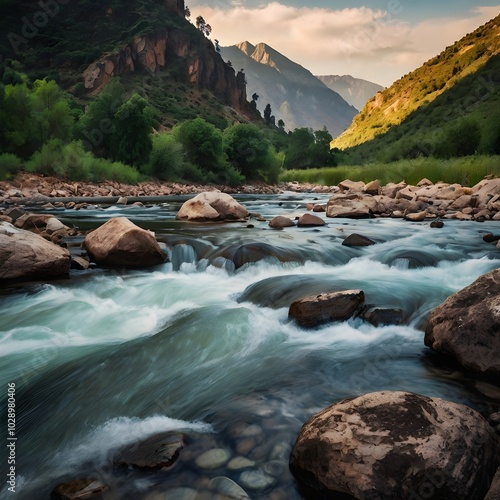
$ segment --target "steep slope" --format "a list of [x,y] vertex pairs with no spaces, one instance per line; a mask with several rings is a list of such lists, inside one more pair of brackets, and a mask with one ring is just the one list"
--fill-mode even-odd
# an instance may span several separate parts
[[356,113],[356,109],[312,75],[308,70],[297,64],[264,43],[260,43],[255,46],[248,42],[244,42],[234,46],[223,47],[221,52],[224,59],[231,62],[232,66],[244,70],[247,83],[248,95],[258,94],[257,108],[262,112],[269,102],[277,123],[281,118],[285,124],[285,128],[289,130],[304,127],[320,130],[325,126],[334,137],[340,134],[348,127]]
[[376,93],[385,89],[381,85],[362,79],[352,77],[351,75],[314,75],[322,82],[331,89],[339,94],[347,102],[352,105],[357,109],[360,110],[364,107],[368,100],[372,98]]
[[[111,78],[119,76],[127,89],[146,95],[162,113],[164,123],[168,126],[182,119],[198,116],[213,117],[212,121],[224,120],[232,113],[223,106],[233,107],[243,118],[253,118],[253,112],[247,100],[244,76],[238,74],[224,62],[213,46],[184,16],[184,0],[134,0],[125,4],[116,0],[87,0],[83,2],[47,2],[46,6],[33,2],[18,3],[11,0],[4,0],[1,5],[0,30],[8,35],[0,40],[0,49],[5,57],[17,60],[16,65],[33,79],[47,77],[54,79],[84,103],[92,98]],[[170,94],[171,103],[161,92]]]
[[[500,53],[500,15],[466,36],[414,71],[404,76],[387,89],[376,94],[365,106],[361,112],[353,121],[348,130],[332,141],[332,146],[343,149],[361,144],[389,131],[393,127],[400,124],[417,110],[423,109],[443,94],[449,92],[467,76],[476,74],[491,58]],[[492,93],[485,90],[487,86],[483,85],[482,93]],[[473,78],[468,80],[469,84],[475,81]],[[443,108],[443,117],[445,117],[446,108]]]

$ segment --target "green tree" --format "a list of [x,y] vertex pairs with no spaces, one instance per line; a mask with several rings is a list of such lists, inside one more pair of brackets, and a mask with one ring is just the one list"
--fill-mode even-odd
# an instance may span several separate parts
[[298,128],[289,134],[289,141],[285,161],[285,168],[290,169],[303,169],[313,167],[312,159],[310,158],[309,153],[310,148],[314,145],[315,139],[312,129],[306,128]]
[[113,159],[131,165],[139,167],[148,163],[150,154],[152,149],[151,130],[152,123],[150,114],[147,109],[148,104],[146,100],[138,94],[134,94],[126,103],[122,104],[114,116],[113,123],[113,131],[111,139]]
[[124,88],[118,79],[112,79],[106,86],[92,103],[87,108],[77,125],[78,137],[82,139],[87,149],[91,151],[98,157],[110,157],[112,148],[112,138],[114,127],[114,122],[115,114],[125,101],[124,92]]
[[447,129],[444,135],[444,139],[436,146],[435,156],[447,158],[473,155],[477,150],[481,141],[481,131],[477,122],[472,119],[465,119]]
[[70,106],[65,94],[59,87],[55,81],[43,79],[45,80],[36,80],[33,85],[33,110],[36,123],[35,130],[38,137],[37,142],[41,145],[52,139],[59,139],[65,142],[69,141],[72,137],[73,131],[74,120]]
[[199,167],[205,172],[216,172],[224,170],[226,163],[223,152],[222,143],[222,133],[213,125],[201,118],[188,121],[175,128],[173,132],[175,137],[183,146],[186,156],[186,160]]
[[152,148],[149,165],[148,174],[163,180],[179,180],[182,176],[182,170],[184,159],[184,151],[181,143],[176,141],[175,137],[170,133],[163,133],[152,136]]
[[265,108],[264,111],[264,119],[265,121],[268,125],[271,124],[272,114],[272,112],[270,104],[268,103]]
[[279,174],[280,166],[280,162],[270,142],[265,136],[262,130],[252,124],[236,124],[224,130],[223,137],[223,143],[224,151],[230,163],[249,180],[262,179],[268,182],[276,182]]
[[210,25],[206,22],[202,16],[198,16],[196,19],[196,27],[207,37],[209,37],[211,33],[212,29]]
[[2,100],[0,106],[0,148],[1,152],[13,153],[23,158],[28,158],[39,146],[35,140],[35,131],[34,98],[32,92],[28,89],[27,84],[23,84],[9,85],[5,86]]

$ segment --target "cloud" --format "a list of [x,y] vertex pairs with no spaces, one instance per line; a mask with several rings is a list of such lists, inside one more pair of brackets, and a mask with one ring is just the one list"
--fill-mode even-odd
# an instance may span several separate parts
[[223,46],[232,45],[247,40],[254,44],[264,42],[316,74],[347,74],[388,85],[404,74],[414,69],[466,34],[493,17],[498,13],[498,7],[475,7],[467,18],[430,19],[413,25],[387,11],[365,7],[349,8],[338,10],[308,7],[295,7],[273,2],[251,8],[245,6],[245,1],[219,2],[217,6],[199,5],[195,7],[196,15],[202,15],[213,28],[213,35]]

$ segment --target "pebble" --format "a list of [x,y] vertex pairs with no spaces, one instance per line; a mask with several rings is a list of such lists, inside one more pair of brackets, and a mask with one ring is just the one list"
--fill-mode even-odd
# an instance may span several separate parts
[[207,469],[212,470],[221,467],[229,461],[230,455],[227,451],[221,448],[209,450],[197,457],[196,462],[195,460],[197,466],[203,469]]
[[239,456],[234,458],[227,464],[227,468],[230,470],[240,470],[253,467],[255,466],[255,462],[246,458],[247,457]]
[[226,495],[232,499],[239,500],[245,500],[250,498],[243,488],[242,488],[236,483],[232,480],[226,477],[216,477],[211,480],[209,484],[209,490]]
[[260,469],[253,469],[255,470],[244,471],[240,476],[240,482],[244,488],[255,490],[263,490],[275,484],[276,480],[274,477],[270,476]]
[[144,500],[196,500],[198,495],[198,491],[190,488],[178,487],[180,488],[174,488],[165,492],[152,493],[146,496]]

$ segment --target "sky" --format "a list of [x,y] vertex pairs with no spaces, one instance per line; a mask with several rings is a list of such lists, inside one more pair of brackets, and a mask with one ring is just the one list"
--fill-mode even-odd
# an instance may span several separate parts
[[480,0],[476,2],[468,0],[314,0],[307,2],[295,0],[283,0],[264,3],[257,0],[186,0],[186,5],[190,8],[192,21],[201,14],[212,29],[212,39],[218,39],[222,47],[245,41],[255,44],[264,42],[317,75],[341,75],[348,74],[389,87],[395,80],[415,69],[450,45],[500,13],[500,0]]

